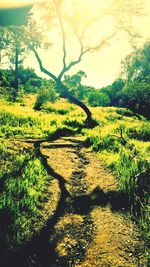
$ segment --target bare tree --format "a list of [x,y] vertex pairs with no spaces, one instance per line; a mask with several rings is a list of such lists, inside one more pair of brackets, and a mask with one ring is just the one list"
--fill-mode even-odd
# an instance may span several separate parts
[[[59,32],[61,49],[62,49],[62,69],[57,75],[43,66],[43,62],[37,49],[37,44],[30,42],[30,46],[38,62],[41,71],[47,75],[55,81],[59,90],[61,96],[68,99],[82,108],[86,114],[88,125],[90,125],[92,121],[92,115],[90,110],[85,104],[71,96],[69,90],[63,82],[64,74],[76,65],[80,63],[85,54],[99,50],[109,44],[116,35],[120,36],[123,31],[133,40],[136,35],[132,26],[133,17],[141,15],[142,6],[141,5],[141,1],[129,0],[109,0],[105,1],[99,0],[50,0],[48,1],[40,1],[33,10],[34,12],[34,18],[36,18],[39,24],[45,26],[47,32],[54,30]],[[71,47],[69,49],[69,41],[72,39],[76,48],[75,58],[70,58],[69,54]],[[104,27],[106,23],[108,27]],[[51,40],[52,45],[54,40]]]

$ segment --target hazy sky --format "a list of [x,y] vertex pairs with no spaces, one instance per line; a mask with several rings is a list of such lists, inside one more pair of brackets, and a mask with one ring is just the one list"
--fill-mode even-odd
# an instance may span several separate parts
[[[98,88],[109,84],[114,81],[114,79],[118,77],[120,70],[120,65],[121,61],[125,56],[131,52],[131,48],[125,35],[120,35],[120,37],[114,38],[111,43],[111,45],[105,47],[101,50],[93,53],[86,54],[83,59],[82,62],[75,67],[73,67],[70,73],[71,74],[75,73],[79,70],[83,70],[86,72],[87,76],[86,80],[83,82],[89,85],[94,86]],[[56,39],[56,44],[50,48],[48,52],[39,51],[42,59],[43,59],[43,65],[55,74],[59,72],[60,63],[62,59],[62,55],[58,48],[59,44],[60,43],[56,33],[52,33],[54,38]],[[145,4],[145,8],[147,15],[143,17],[138,18],[134,23],[139,31],[143,34],[143,38],[140,42],[149,38],[150,38],[150,0],[144,0]],[[31,67],[35,68],[37,73],[40,75],[42,75],[37,64],[36,60],[32,54],[31,54],[25,62],[25,65]],[[7,4],[12,5],[22,3],[20,4],[33,2],[29,0],[4,1],[0,0],[0,7]],[[75,52],[75,48],[73,42],[70,45],[71,50]],[[106,31],[106,27],[111,27],[108,25],[103,28],[103,31]],[[85,0],[92,4],[92,1]],[[110,23],[108,20],[108,24]],[[93,34],[94,37],[94,31]]]
[[27,5],[31,3],[34,3],[36,0],[31,1],[33,0],[0,0],[0,8],[13,7],[17,6],[20,5],[18,6]]

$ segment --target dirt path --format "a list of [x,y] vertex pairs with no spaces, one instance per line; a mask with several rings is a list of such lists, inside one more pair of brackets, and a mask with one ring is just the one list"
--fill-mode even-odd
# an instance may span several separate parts
[[21,266],[69,267],[73,266],[78,267],[146,267],[144,244],[140,239],[137,227],[129,218],[127,211],[128,207],[128,201],[127,196],[121,193],[118,188],[117,182],[112,174],[101,166],[97,155],[87,150],[83,145],[83,140],[80,138],[71,138],[62,138],[53,142],[34,141],[34,145],[39,156],[48,172],[54,178],[50,187],[50,198],[47,203],[43,212],[46,222],[39,234],[31,243],[28,249],[28,255],[24,260],[25,264]]

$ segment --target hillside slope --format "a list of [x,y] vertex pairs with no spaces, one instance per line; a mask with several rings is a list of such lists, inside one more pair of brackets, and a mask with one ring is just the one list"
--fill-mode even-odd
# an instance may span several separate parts
[[[29,96],[23,104],[1,101],[0,122],[1,126],[0,137],[1,167],[0,176],[1,190],[0,194],[1,220],[1,235],[3,242],[0,247],[3,266],[10,266],[10,262],[16,266],[69,266],[99,266],[147,267],[148,222],[149,220],[148,211],[149,172],[150,168],[149,162],[150,134],[148,121],[124,109],[108,108],[91,108],[98,125],[93,129],[86,129],[84,123],[85,118],[83,113],[73,105],[65,101],[60,100],[56,103],[45,106],[43,110],[37,112],[33,110],[34,100]],[[130,214],[134,215],[139,225],[131,220]],[[145,236],[146,246],[141,237],[141,228]],[[116,174],[114,176],[108,168]]]

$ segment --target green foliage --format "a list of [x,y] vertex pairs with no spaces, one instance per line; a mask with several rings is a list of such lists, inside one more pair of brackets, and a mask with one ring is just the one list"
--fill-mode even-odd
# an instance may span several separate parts
[[149,213],[149,197],[150,183],[149,179],[150,175],[150,164],[144,157],[142,158],[137,152],[135,153],[127,149],[123,149],[120,151],[120,155],[119,160],[115,166],[115,171],[117,175],[119,178],[120,188],[126,192],[128,193],[128,195],[131,207],[131,211],[134,216],[140,221],[140,225],[142,229],[145,233],[145,238],[150,241],[148,236],[150,220]]
[[112,136],[111,137],[108,133],[108,135],[104,136],[102,139],[97,136],[93,136],[85,141],[89,144],[93,146],[91,147],[96,151],[102,151],[106,149],[106,150],[111,151],[118,152],[119,150],[119,143],[117,139]]
[[76,128],[77,128],[81,129],[84,125],[83,126],[83,121],[79,121],[78,119],[74,119],[67,117],[66,120],[63,121],[63,125],[64,124],[71,127]]
[[2,86],[4,87],[0,87],[0,99],[4,99],[4,100],[13,102],[14,100],[15,91],[13,87],[8,87],[4,86],[6,87]]
[[[73,135],[81,133],[87,135],[87,144],[95,150],[100,152],[100,157],[101,161],[117,174],[121,190],[125,191],[128,195],[130,202],[131,211],[138,220],[147,238],[148,226],[148,214],[147,203],[149,183],[148,177],[149,175],[149,165],[148,160],[150,148],[149,139],[149,123],[147,119],[135,117],[130,111],[123,109],[119,109],[111,107],[103,108],[92,108],[93,116],[100,125],[92,129],[85,129],[84,125],[85,115],[71,104],[64,100],[60,100],[55,103],[47,104],[43,105],[40,112],[35,111],[31,108],[34,104],[33,98],[31,103],[25,103],[26,106],[23,107],[17,103],[10,104],[3,102],[0,114],[1,131],[1,135],[6,137],[17,136],[22,137],[45,138],[52,140],[67,135]],[[12,197],[17,198],[15,188],[21,188],[19,197],[25,197],[21,190],[25,185],[21,187],[19,177],[28,185],[27,178],[28,177],[29,182],[34,181],[36,185],[38,183],[32,171],[38,169],[42,171],[40,165],[32,151],[28,153],[32,157],[20,157],[24,152],[19,153],[19,164],[16,155],[7,149],[6,144],[4,148],[0,149],[0,153],[5,161],[1,183],[1,189],[5,191],[6,185],[8,186],[7,191],[11,193]],[[36,205],[39,199],[35,192],[29,192],[27,189],[25,192],[31,201],[30,194],[34,196],[31,202],[28,200],[27,204],[31,205],[33,213],[37,214],[39,209]],[[2,209],[3,216],[10,218],[10,226],[17,220],[12,214],[13,205]],[[21,215],[20,223],[26,230],[26,213],[30,214],[30,208],[24,204],[25,212]],[[28,229],[26,234],[20,233],[20,240],[29,234]],[[11,178],[5,179],[5,177],[11,177],[12,182],[4,183]],[[10,160],[9,154],[14,155],[14,159]],[[122,130],[123,138],[128,142],[123,142],[121,135]],[[20,176],[16,173],[22,169]],[[34,96],[26,98],[30,101]],[[64,111],[68,113],[61,115]],[[16,170],[15,175],[12,170]],[[33,177],[31,181],[29,176]],[[40,172],[36,176],[40,176]],[[12,162],[11,166],[8,165]]]
[[119,95],[120,100],[120,104],[129,108],[135,112],[136,112],[143,115],[148,118],[150,118],[149,109],[150,111],[150,88],[149,84],[150,80],[150,74],[149,76],[150,70],[150,43],[148,40],[141,49],[136,50],[133,54],[126,57],[122,64],[123,66],[124,76],[126,76],[126,85]]
[[150,141],[150,124],[145,122],[146,123],[143,123],[142,127],[130,128],[128,128],[127,133],[129,137],[134,139],[146,141]]
[[148,40],[141,49],[136,49],[132,54],[127,56],[122,63],[123,73],[126,78],[128,82],[128,83],[145,81],[149,80],[150,66],[149,61],[150,63],[150,41]]
[[80,84],[81,86],[81,82],[84,77],[86,77],[86,75],[84,71],[81,70],[77,72],[77,74],[71,76],[67,75],[64,76],[64,80],[65,84],[69,87],[71,87],[72,92],[73,90],[75,91],[79,89],[77,88]]
[[43,107],[46,103],[51,102],[53,103],[54,102],[58,99],[58,95],[55,90],[54,85],[53,83],[49,83],[47,82],[41,89],[37,97],[37,98],[34,108],[35,110],[39,110],[42,109],[42,105]]
[[119,92],[123,89],[125,85],[125,81],[123,79],[119,78],[116,80],[110,85],[101,89],[101,92],[108,96],[109,98],[109,105],[112,106],[118,106],[119,104],[120,99],[119,94]]
[[86,75],[85,72],[81,71],[77,72],[77,74],[71,76],[67,75],[65,75],[64,79],[64,83],[67,87],[72,96],[73,96],[78,99],[83,100],[85,97],[86,99],[86,87],[82,85],[82,82],[81,84],[83,78],[87,76]]
[[2,86],[11,87],[13,85],[14,79],[14,71],[11,69],[0,69],[0,85]]
[[[45,79],[43,79],[37,76],[34,70],[30,68],[24,68],[23,66],[19,66],[18,73],[19,88],[17,100],[20,103],[23,98],[23,94],[28,93],[36,93],[40,91],[40,87],[41,89],[46,83]],[[14,87],[14,79],[15,73],[13,69],[0,69],[0,86],[1,98],[3,98],[9,101],[16,101],[15,96],[16,91]]]
[[140,81],[142,82],[134,82],[130,83],[127,87],[124,88],[120,94],[120,104],[129,108],[135,112],[143,115],[148,118],[150,118],[150,111],[149,113],[150,107],[150,90],[149,81],[148,83],[144,82]]
[[108,106],[110,102],[110,101],[109,97],[105,94],[100,92],[100,90],[94,90],[88,93],[90,94],[86,95],[89,97],[87,99],[90,106],[94,107],[101,106]]
[[28,82],[33,80],[34,82],[34,79],[43,80],[37,76],[34,69],[27,67],[29,68],[25,68],[21,65],[20,67],[19,65],[19,69],[18,71],[19,77],[21,84],[26,85]]
[[78,73],[72,76],[65,76],[64,82],[66,85],[71,94],[76,98],[80,100],[85,102],[92,107],[101,106],[108,106],[110,102],[109,96],[108,95],[93,87],[88,86],[84,85],[81,84],[83,78],[87,76],[86,75],[83,71],[79,71]]
[[35,119],[31,117],[27,117],[17,116],[9,112],[5,112],[7,111],[3,112],[0,112],[0,123],[1,127],[7,125],[7,126],[18,127],[27,126],[25,127],[36,125],[34,126],[39,125],[40,125],[40,121],[37,119]]
[[40,127],[41,129],[42,125],[41,127],[41,122],[39,119],[32,116],[26,115],[22,116],[22,115],[13,114],[12,112],[6,111],[0,111],[0,136],[11,137],[18,136],[19,137],[27,136],[31,136],[34,131],[34,134],[40,130],[41,133]]
[[52,113],[53,112],[57,114],[64,115],[68,114],[69,112],[69,110],[67,109],[60,108],[58,109],[53,107],[49,105],[44,104],[46,105],[43,104],[41,108],[42,111],[48,113]]
[[73,119],[80,122],[77,128],[73,123],[72,126],[68,126],[73,133],[79,131],[81,127],[80,127],[85,119],[85,115],[80,113],[78,110],[76,113],[75,106],[64,100],[59,100],[54,103],[46,104],[42,106],[41,111],[34,111],[33,108],[35,101],[35,95],[31,95],[24,98],[24,104],[16,103],[9,103],[1,99],[0,124],[0,137],[7,137],[30,138],[50,138],[50,136],[54,136],[56,131],[63,131],[63,128],[67,128],[66,127],[65,121],[72,121],[72,117]]
[[141,49],[136,49],[132,54],[127,56],[122,63],[122,70],[123,68],[122,75],[123,79],[119,78],[110,85],[101,89],[101,92],[107,95],[110,100],[109,105],[115,106],[125,107],[131,109],[135,113],[141,114],[146,117],[150,119],[150,85],[149,87],[150,79],[150,43],[148,40]]

